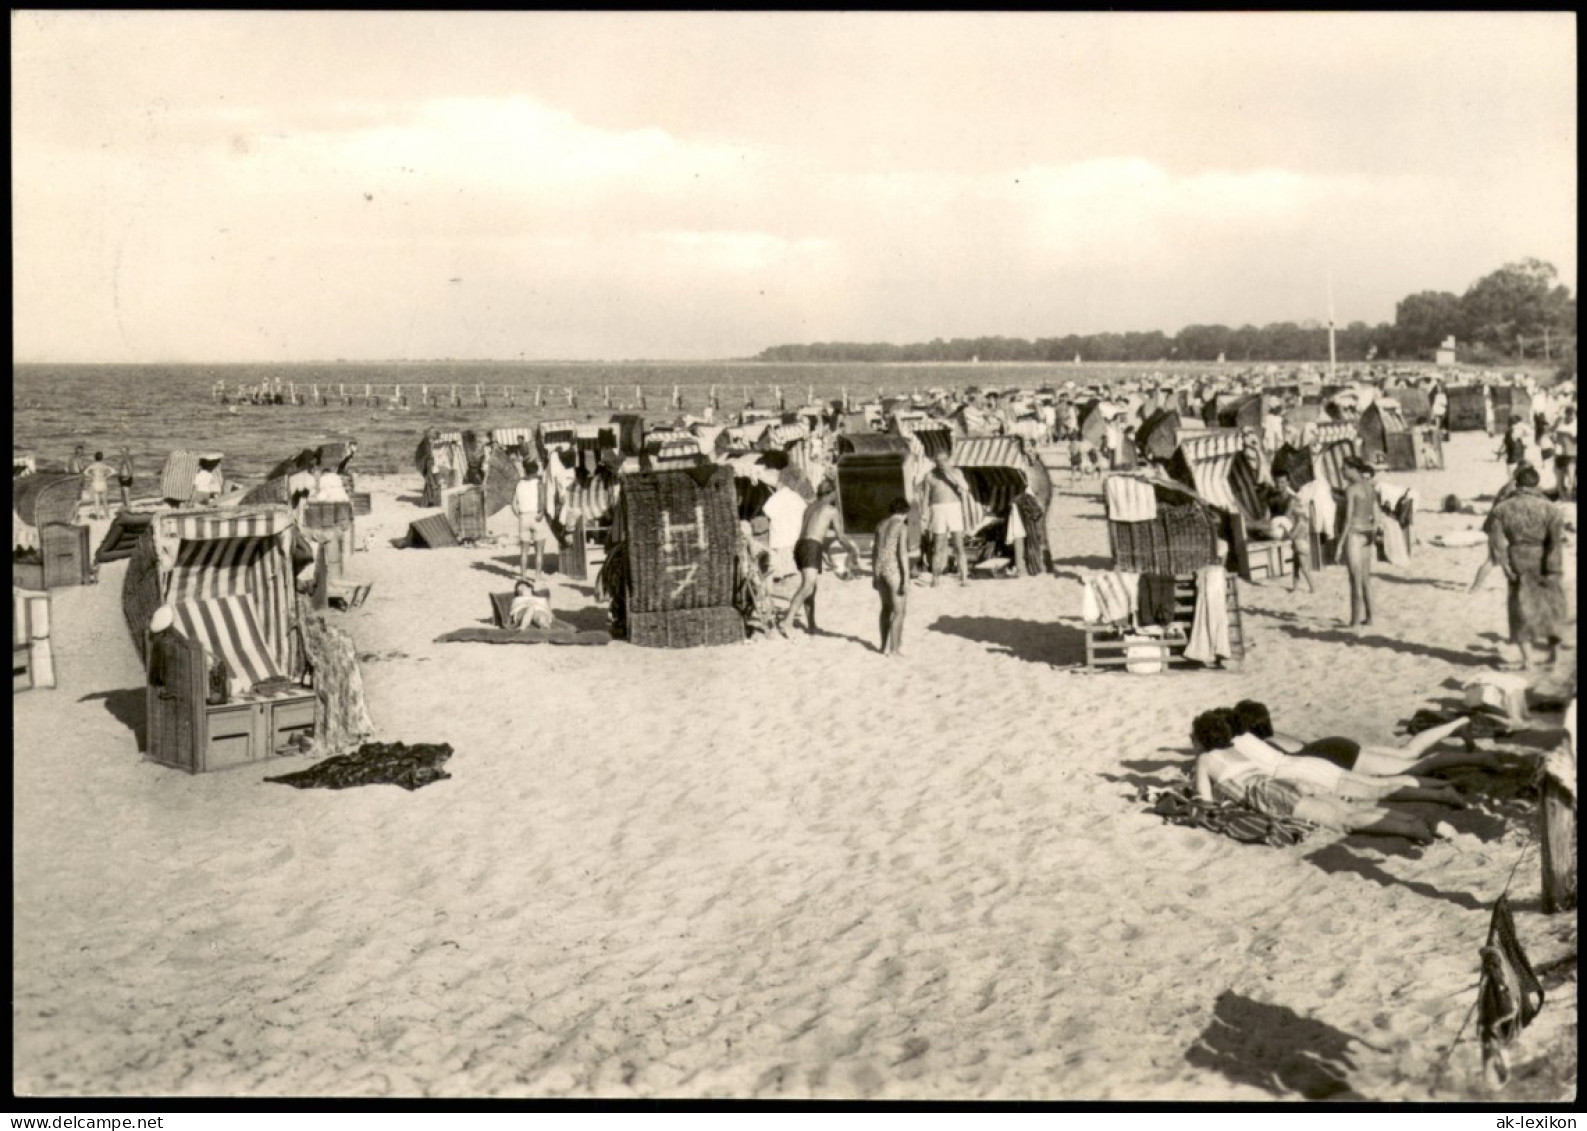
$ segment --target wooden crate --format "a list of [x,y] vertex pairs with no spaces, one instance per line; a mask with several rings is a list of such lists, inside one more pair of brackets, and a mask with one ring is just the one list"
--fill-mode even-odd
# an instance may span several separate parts
[[1251,580],[1259,581],[1271,578],[1288,578],[1294,571],[1294,548],[1292,542],[1286,540],[1275,542],[1247,542],[1246,549]]
[[42,588],[49,589],[89,584],[96,580],[92,558],[89,548],[89,529],[86,525],[80,526],[57,523],[50,523],[40,528],[40,554],[42,562]]
[[[1196,596],[1196,574],[1175,576],[1175,610],[1173,623],[1165,628],[1165,637],[1151,638],[1126,634],[1110,625],[1084,625],[1086,667],[1092,671],[1128,670],[1128,664],[1158,661],[1164,669],[1203,669],[1203,664],[1185,657],[1194,616]],[[1237,666],[1244,658],[1243,622],[1239,607],[1235,574],[1226,573],[1229,634],[1232,657],[1223,661],[1225,669]]]
[[358,517],[369,516],[372,512],[372,498],[370,492],[350,492],[353,514]]

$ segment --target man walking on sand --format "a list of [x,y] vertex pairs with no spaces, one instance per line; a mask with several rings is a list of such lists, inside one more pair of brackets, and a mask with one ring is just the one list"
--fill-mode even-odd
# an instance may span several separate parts
[[778,631],[786,635],[786,628],[803,606],[807,604],[806,629],[811,636],[818,632],[815,599],[828,541],[835,537],[848,554],[848,567],[850,571],[856,570],[860,557],[859,550],[844,531],[833,484],[825,483],[815,500],[806,509],[799,540],[794,545],[794,558],[801,580],[787,611],[777,625]]

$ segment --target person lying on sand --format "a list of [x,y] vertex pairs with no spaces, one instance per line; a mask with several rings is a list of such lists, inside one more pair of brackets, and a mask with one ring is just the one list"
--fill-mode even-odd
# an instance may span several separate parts
[[1401,747],[1366,745],[1342,736],[1327,736],[1309,741],[1286,734],[1275,733],[1268,708],[1260,702],[1243,699],[1232,708],[1239,723],[1246,731],[1287,755],[1323,759],[1353,773],[1380,778],[1401,775],[1424,776],[1434,770],[1458,767],[1500,768],[1502,762],[1495,753],[1480,751],[1469,745],[1466,749],[1429,752],[1440,742],[1470,726],[1470,718],[1460,718],[1414,735]]
[[514,587],[514,597],[509,609],[510,627],[521,629],[534,628],[549,629],[553,626],[554,617],[548,600],[537,593],[529,581],[519,580]]
[[[1420,787],[1391,786],[1374,797],[1340,795],[1340,786],[1359,791],[1363,788],[1344,777],[1350,773],[1320,759],[1287,757],[1250,735],[1234,735],[1231,710],[1205,712],[1193,721],[1192,739],[1199,752],[1195,766],[1195,795],[1204,800],[1228,800],[1274,817],[1291,817],[1322,826],[1371,835],[1400,836],[1424,844],[1436,838],[1435,829],[1419,817],[1390,807],[1386,801],[1445,800],[1441,797],[1424,796]],[[1458,796],[1448,804],[1460,805]],[[1375,779],[1386,784],[1394,779]]]

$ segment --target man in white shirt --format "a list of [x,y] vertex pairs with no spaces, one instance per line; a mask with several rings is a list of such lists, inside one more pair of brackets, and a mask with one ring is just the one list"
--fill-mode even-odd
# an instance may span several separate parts
[[545,544],[555,538],[546,519],[545,510],[544,483],[538,462],[532,459],[524,460],[524,476],[516,484],[511,507],[517,519],[520,551],[520,575],[527,578],[530,548],[534,554],[533,587],[538,587]]

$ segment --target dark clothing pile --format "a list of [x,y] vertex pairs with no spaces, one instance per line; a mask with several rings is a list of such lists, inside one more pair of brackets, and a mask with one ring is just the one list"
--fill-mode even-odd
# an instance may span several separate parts
[[352,753],[329,758],[303,771],[263,779],[300,788],[342,789],[374,784],[393,784],[412,791],[434,782],[448,779],[452,776],[441,768],[453,753],[451,745],[422,743],[410,745],[399,743],[365,743]]

